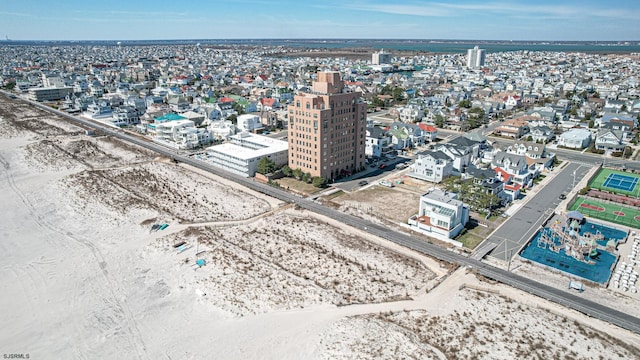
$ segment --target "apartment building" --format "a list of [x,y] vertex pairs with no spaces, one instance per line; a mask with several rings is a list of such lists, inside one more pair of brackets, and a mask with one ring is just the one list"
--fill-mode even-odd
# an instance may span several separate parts
[[359,92],[346,92],[342,81],[338,72],[319,72],[310,92],[300,93],[294,97],[293,103],[288,107],[289,115],[289,166],[293,169],[300,169],[314,176],[321,176],[329,180],[348,175],[365,168],[366,106]]

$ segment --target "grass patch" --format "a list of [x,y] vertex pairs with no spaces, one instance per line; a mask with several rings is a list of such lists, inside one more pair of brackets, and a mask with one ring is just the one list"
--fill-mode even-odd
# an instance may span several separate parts
[[282,178],[275,181],[274,182],[279,184],[282,188],[305,194],[312,194],[323,190],[303,181],[296,180],[295,178]]
[[322,199],[329,201],[341,196],[345,194],[343,190],[339,190],[331,194],[323,196]]
[[456,240],[461,242],[465,248],[471,249],[472,250],[480,244],[484,239],[482,236],[475,234],[471,231],[467,231],[457,239]]

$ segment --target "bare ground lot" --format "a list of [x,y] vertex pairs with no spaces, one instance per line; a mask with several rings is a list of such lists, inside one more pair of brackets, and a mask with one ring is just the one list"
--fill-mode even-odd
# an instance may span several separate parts
[[378,218],[378,222],[387,219],[394,222],[402,223],[406,223],[409,217],[417,213],[419,205],[420,194],[400,189],[383,187],[376,185],[371,186],[371,187],[336,197],[330,201],[339,204],[340,210],[356,215],[361,214],[366,214]]

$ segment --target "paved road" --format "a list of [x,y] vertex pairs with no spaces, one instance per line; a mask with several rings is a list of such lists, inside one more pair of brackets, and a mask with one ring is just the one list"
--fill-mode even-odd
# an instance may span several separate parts
[[488,254],[500,260],[507,261],[515,255],[518,251],[535,233],[543,222],[549,217],[560,202],[559,197],[561,193],[566,193],[573,188],[574,180],[573,172],[576,171],[575,182],[579,182],[584,177],[590,168],[581,164],[570,163],[562,169],[557,168],[553,171],[560,171],[546,186],[540,188],[532,199],[521,199],[525,204],[514,214],[507,219],[485,242],[493,243],[498,245]]
[[403,163],[409,164],[412,160],[410,158],[400,157],[396,157],[396,159],[383,162],[387,166],[383,169],[379,169],[378,165],[372,168],[368,167],[365,171],[355,174],[353,178],[348,180],[340,180],[330,185],[333,187],[339,188],[345,191],[353,191],[361,187],[358,183],[363,180],[365,180],[369,183],[373,183],[389,175],[391,172],[396,171],[396,165]]
[[107,134],[146,148],[168,157],[172,157],[179,161],[212,173],[264,194],[274,197],[336,220],[353,227],[357,228],[440,260],[463,266],[467,266],[476,270],[478,274],[495,280],[557,303],[588,315],[611,323],[634,332],[640,334],[640,319],[629,315],[579,296],[539,283],[535,281],[452,252],[446,249],[402,233],[397,232],[368,221],[343,213],[310,200],[299,197],[280,189],[264,184],[227,172],[201,161],[188,157],[176,154],[171,150],[154,143],[124,133],[118,130],[64,113],[35,102],[27,101],[35,106],[86,126],[103,131]]

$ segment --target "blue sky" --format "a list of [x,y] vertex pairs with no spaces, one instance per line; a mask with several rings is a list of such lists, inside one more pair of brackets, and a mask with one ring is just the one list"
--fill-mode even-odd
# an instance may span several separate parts
[[520,0],[508,1],[449,1],[363,0],[355,1],[327,0],[323,1],[211,0],[134,0],[124,1],[102,0],[16,1],[4,0],[0,10],[0,36],[18,40],[90,40],[180,39],[313,38],[364,38],[504,40],[640,40],[640,0],[525,1]]

